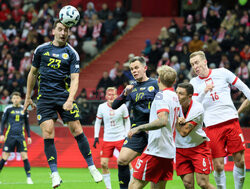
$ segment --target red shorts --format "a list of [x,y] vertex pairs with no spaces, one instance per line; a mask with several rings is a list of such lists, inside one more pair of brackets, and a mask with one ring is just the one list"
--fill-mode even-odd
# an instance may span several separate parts
[[122,140],[118,141],[111,142],[107,141],[103,141],[103,143],[101,153],[101,157],[110,158],[114,155],[113,154],[115,148],[119,151],[120,151],[123,145],[124,141],[125,140]]
[[205,131],[207,135],[210,140],[209,144],[211,149],[212,154],[212,158],[216,158],[228,156],[226,155],[234,153],[244,150],[245,150],[245,145],[243,135],[238,119],[233,119],[216,125],[205,128]]
[[210,174],[213,169],[211,155],[210,149],[207,141],[204,142],[198,146],[190,148],[176,148],[176,171],[178,176],[187,174],[195,172],[197,173],[206,174]]
[[160,181],[172,180],[173,178],[173,159],[170,159],[154,156],[143,153],[138,159],[134,167],[133,176],[134,178],[145,181],[151,181],[155,183],[157,183]]

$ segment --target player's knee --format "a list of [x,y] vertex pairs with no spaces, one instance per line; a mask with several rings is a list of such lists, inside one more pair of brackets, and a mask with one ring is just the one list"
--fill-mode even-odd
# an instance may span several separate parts
[[193,189],[194,187],[192,182],[187,180],[183,180],[183,182],[185,189]]
[[244,168],[245,167],[245,163],[244,159],[242,159],[238,161],[235,161],[235,165],[239,168]]
[[206,189],[208,188],[208,183],[207,183],[203,180],[197,182],[197,184],[201,187],[199,188]]
[[129,164],[128,160],[127,159],[122,157],[118,157],[117,163],[119,164],[117,165],[123,165],[124,166]]
[[21,157],[23,161],[24,160],[28,158],[27,153],[21,153]]
[[101,165],[102,169],[106,169],[104,170],[108,169],[108,163],[106,162],[101,162]]
[[[214,163],[214,170],[218,172],[222,172],[224,169],[224,163],[223,163],[219,161],[215,162]],[[223,161],[224,161],[224,160],[223,159]]]

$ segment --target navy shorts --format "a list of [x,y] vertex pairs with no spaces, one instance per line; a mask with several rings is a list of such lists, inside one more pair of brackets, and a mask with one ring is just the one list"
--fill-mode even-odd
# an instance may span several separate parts
[[16,152],[27,152],[27,145],[24,137],[22,136],[7,136],[7,137],[4,144],[3,151],[6,152],[15,152],[15,148],[16,150]]
[[79,110],[77,105],[74,101],[73,104],[73,109],[69,111],[65,111],[63,108],[63,104],[67,101],[60,101],[44,99],[40,98],[37,102],[37,118],[39,125],[43,122],[50,119],[57,120],[59,114],[62,119],[64,123],[66,123],[70,121],[75,121],[80,119]]
[[139,133],[132,136],[132,138],[126,138],[124,142],[123,147],[126,147],[131,149],[139,153],[142,153],[147,145],[148,143],[148,134],[145,132],[143,131]]

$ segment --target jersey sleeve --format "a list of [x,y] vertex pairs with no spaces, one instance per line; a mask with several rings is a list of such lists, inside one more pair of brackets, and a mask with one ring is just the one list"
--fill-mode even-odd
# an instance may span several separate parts
[[169,102],[166,97],[165,99],[162,92],[158,92],[156,95],[154,100],[155,102],[157,114],[161,112],[168,112],[169,114]]
[[99,105],[96,116],[96,118],[101,119],[103,118],[103,115],[101,105]]
[[123,118],[125,119],[129,118],[129,115],[128,110],[125,104],[121,107],[123,108],[122,111]]
[[226,75],[227,82],[233,85],[241,91],[242,91],[249,101],[250,99],[250,90],[247,85],[243,82],[235,75],[231,72],[229,70],[223,69],[224,73],[225,77]]
[[6,122],[8,120],[8,116],[9,112],[7,108],[4,110],[4,112],[2,116],[1,124],[0,131],[0,135],[3,135]]
[[41,67],[40,66],[41,60],[41,48],[39,45],[35,50],[33,55],[32,62],[32,66],[33,66],[37,68]]
[[73,50],[71,57],[70,71],[71,75],[73,73],[79,73],[80,71],[80,58],[77,52],[72,48],[72,52]]

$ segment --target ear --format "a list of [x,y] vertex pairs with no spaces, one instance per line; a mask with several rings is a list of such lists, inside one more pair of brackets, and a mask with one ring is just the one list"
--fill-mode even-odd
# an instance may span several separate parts
[[53,28],[52,31],[52,35],[56,34],[55,33]]
[[160,82],[161,84],[160,78],[159,76],[157,80],[159,84]]
[[144,67],[145,71],[148,69],[148,66],[146,66]]

